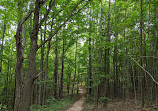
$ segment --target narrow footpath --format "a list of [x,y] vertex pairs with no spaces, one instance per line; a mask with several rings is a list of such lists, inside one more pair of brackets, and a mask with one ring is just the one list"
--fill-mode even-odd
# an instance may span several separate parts
[[69,111],[82,111],[83,110],[83,106],[85,99],[84,92],[83,88],[79,88],[79,92],[81,96],[81,98],[72,105],[73,106],[66,110]]

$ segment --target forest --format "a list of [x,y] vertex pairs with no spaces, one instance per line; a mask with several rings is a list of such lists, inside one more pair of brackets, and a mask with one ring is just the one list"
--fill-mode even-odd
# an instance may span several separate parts
[[[82,111],[158,111],[158,0],[0,0],[0,111]],[[73,104],[77,101],[81,101],[82,103],[81,109],[73,109]]]

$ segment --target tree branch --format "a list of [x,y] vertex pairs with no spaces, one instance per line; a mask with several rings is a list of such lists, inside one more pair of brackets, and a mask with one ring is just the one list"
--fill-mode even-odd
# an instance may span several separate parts
[[30,11],[19,24],[20,25],[24,24],[25,20],[26,22],[27,20],[35,10],[36,9],[34,9]]
[[[32,9],[24,18],[19,24],[20,27],[23,23],[24,25],[25,20],[26,22],[27,20],[35,10],[36,9]],[[45,0],[42,4],[42,5],[46,3],[45,2],[48,0]]]
[[158,57],[154,56],[142,56],[140,57],[151,58],[156,58],[157,60]]
[[69,0],[62,9],[58,11],[58,13],[54,15],[56,16],[65,9],[67,5],[69,2]]
[[38,74],[33,78],[33,82],[43,73],[45,72],[43,71]]
[[66,24],[66,23],[69,19],[83,9],[89,2],[90,1],[92,0],[90,0],[81,8],[77,11],[77,13],[73,14],[73,12],[77,9],[78,5],[82,3],[84,0],[81,0],[73,9],[69,15],[65,20],[64,23],[59,26],[55,32],[51,35],[50,36],[50,37],[41,44],[38,46],[37,51],[41,46],[42,48],[42,44],[43,45],[52,39],[53,36],[57,34],[57,33],[62,27],[62,26]]
[[[143,58],[143,57],[146,58],[153,58],[157,59],[158,57],[156,56],[139,56]],[[136,56],[134,55],[129,55],[132,56]]]
[[50,0],[49,4],[49,8],[45,14],[43,19],[41,20],[39,25],[38,28],[38,30],[46,19],[50,11],[55,3],[55,0],[52,2],[52,0]]
[[156,83],[158,86],[158,83],[150,73],[146,70],[144,69],[146,68],[144,68],[134,59],[129,55],[132,60],[140,67],[150,76],[154,83]]

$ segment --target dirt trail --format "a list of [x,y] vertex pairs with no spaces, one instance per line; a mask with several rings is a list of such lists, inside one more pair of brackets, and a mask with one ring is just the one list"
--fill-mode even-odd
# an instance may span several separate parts
[[82,111],[83,109],[83,105],[85,100],[83,88],[81,88],[80,87],[79,92],[81,96],[81,98],[72,105],[73,106],[66,110],[69,111]]

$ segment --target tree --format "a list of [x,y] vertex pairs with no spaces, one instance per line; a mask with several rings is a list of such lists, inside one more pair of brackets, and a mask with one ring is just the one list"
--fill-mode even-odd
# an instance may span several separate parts
[[[105,63],[106,61],[105,66],[105,74],[108,75],[110,70],[110,66],[109,53],[110,49],[109,46],[106,50],[105,48]],[[110,9],[111,1],[109,0],[109,4],[108,17],[107,30],[107,42],[110,43]],[[108,78],[106,78],[105,81],[106,81],[105,84],[105,98],[107,95],[108,81]]]
[[1,110],[28,111],[35,106],[39,104],[38,108],[43,108],[49,101],[53,99],[53,101],[64,100],[66,96],[78,94],[77,88],[81,85],[85,86],[87,100],[96,104],[95,110],[101,101],[104,105],[111,99],[118,100],[118,94],[122,101],[134,97],[136,105],[139,105],[139,99],[142,103],[142,107],[146,107],[157,104],[157,81],[158,77],[156,73],[157,71],[157,55],[158,43],[157,18],[157,1],[152,0],[140,1],[127,1],[121,0],[117,1],[105,0],[79,0],[41,0],[25,0],[27,1],[20,0],[16,1],[2,0],[0,3],[0,12],[2,16],[0,16],[0,85],[0,106]]
[[[143,1],[141,0],[141,14],[140,27],[140,63],[141,67],[143,64],[142,57],[141,57],[143,53],[142,42],[142,40],[143,36],[142,38],[143,31],[142,33],[143,27],[143,7],[142,9],[143,5]],[[141,90],[141,94],[142,98],[141,96],[142,100],[142,107],[144,107],[144,80],[145,82],[144,78],[145,80],[142,68],[140,68],[140,72],[142,75],[142,81],[141,86],[142,84],[141,88],[142,86]]]
[[[22,45],[19,46],[21,43],[22,36],[19,34],[21,34],[22,24],[26,21],[33,11],[34,11],[33,27],[32,32],[30,36],[31,43],[30,44],[30,52],[28,56],[28,61],[27,74],[27,78],[25,82],[24,83],[23,93],[22,98],[22,104],[24,105],[22,108],[23,111],[28,111],[31,103],[31,97],[32,85],[35,79],[42,74],[42,72],[37,75],[36,72],[36,53],[39,48],[43,46],[46,42],[51,40],[51,39],[61,28],[70,18],[72,15],[73,17],[73,12],[77,9],[78,5],[84,1],[82,0],[74,7],[74,8],[70,14],[66,19],[63,24],[60,25],[57,29],[52,35],[52,36],[47,39],[49,40],[45,40],[39,47],[37,44],[38,39],[38,35],[39,29],[43,23],[46,19],[52,7],[55,2],[55,0],[53,1],[51,0],[49,3],[49,8],[46,12],[43,19],[39,22],[39,15],[41,7],[46,1],[42,2],[40,0],[36,0],[35,5],[35,10],[32,10],[18,25],[17,31],[15,36],[17,45],[17,55],[20,55],[16,58],[18,59],[20,58],[19,62],[17,62],[17,69],[19,69],[22,70],[23,58],[22,52],[19,51],[22,49],[20,49]],[[20,77],[25,74],[22,73],[23,71],[15,73],[19,76],[16,78],[20,78],[21,79],[17,79],[19,80],[23,80],[21,78]],[[21,91],[22,88],[19,87],[21,82],[18,84],[16,84],[16,89]],[[56,79],[57,76],[56,73],[57,75],[57,69],[54,73]],[[17,96],[20,94],[16,94],[16,98],[18,98]],[[54,94],[56,97],[56,90]],[[18,108],[14,110],[18,110],[21,108]],[[57,61],[57,55],[56,57],[56,61]],[[57,81],[57,79],[54,80],[56,81],[55,84]],[[88,3],[89,2],[85,3],[88,4]],[[56,63],[58,62],[54,62]],[[20,70],[16,70],[18,71]],[[15,105],[16,107],[16,104]]]
[[65,44],[64,31],[63,33],[63,41],[62,54],[62,69],[61,73],[60,86],[59,93],[59,97],[63,97],[63,83],[64,69],[64,60],[65,50],[65,46],[64,48]]
[[[89,28],[89,47],[88,45],[89,53],[89,72],[88,70],[89,75],[88,80],[89,78],[89,91],[88,92],[90,96],[92,93],[92,62],[91,49],[91,32],[92,24],[92,20],[90,17],[89,21],[90,22],[89,25],[90,25]],[[91,8],[90,10],[90,15],[91,17]]]

